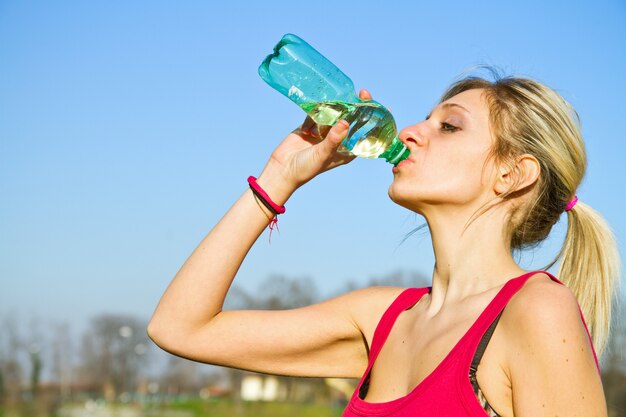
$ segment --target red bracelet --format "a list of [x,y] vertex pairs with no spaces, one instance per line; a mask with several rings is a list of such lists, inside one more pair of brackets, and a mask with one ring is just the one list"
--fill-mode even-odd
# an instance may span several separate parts
[[284,206],[280,206],[274,202],[272,200],[266,192],[258,185],[257,180],[254,176],[249,176],[247,180],[251,189],[256,197],[271,211],[276,215],[285,213],[286,210]]

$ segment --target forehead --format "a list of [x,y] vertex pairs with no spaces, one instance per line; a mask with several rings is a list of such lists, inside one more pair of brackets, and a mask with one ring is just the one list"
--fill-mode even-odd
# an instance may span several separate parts
[[489,124],[489,106],[487,100],[487,95],[485,89],[478,89],[466,90],[440,103],[437,107],[438,109],[453,108],[459,106],[468,112],[462,110],[462,113],[476,122]]
[[487,118],[489,110],[484,89],[471,89],[460,93],[444,101],[439,105],[450,104],[455,104],[463,106],[475,118]]

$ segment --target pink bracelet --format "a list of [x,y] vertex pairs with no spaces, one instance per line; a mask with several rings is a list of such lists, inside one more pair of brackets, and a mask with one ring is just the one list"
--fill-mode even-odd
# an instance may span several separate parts
[[254,176],[249,176],[247,180],[251,189],[256,197],[271,211],[276,215],[285,213],[286,209],[284,206],[280,206],[274,202],[272,200],[266,192],[258,185],[257,180]]

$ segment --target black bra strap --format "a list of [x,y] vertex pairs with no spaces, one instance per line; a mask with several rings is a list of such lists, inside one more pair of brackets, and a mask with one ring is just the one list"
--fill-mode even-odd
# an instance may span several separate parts
[[501,311],[499,315],[498,315],[482,337],[474,356],[470,368],[470,376],[475,375],[479,364],[482,358],[488,344],[491,338],[499,320],[502,314]]
[[476,374],[478,366],[500,318],[503,312],[500,312],[481,339],[474,356],[470,367],[469,378],[474,392],[480,404],[489,417],[501,417],[491,406],[485,397],[478,383]]

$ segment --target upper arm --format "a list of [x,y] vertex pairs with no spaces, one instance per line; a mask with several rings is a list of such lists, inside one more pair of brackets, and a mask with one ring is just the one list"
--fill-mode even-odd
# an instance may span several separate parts
[[513,408],[515,417],[568,416],[606,416],[606,406],[602,385],[589,338],[580,315],[578,304],[573,294],[565,286],[543,278],[533,277],[513,298],[505,310],[504,315],[508,349],[506,353],[507,365],[513,392]]
[[200,328],[177,335],[170,328],[171,335],[152,338],[164,349],[179,356],[202,362],[266,373],[295,376],[318,376],[359,377],[365,368],[368,360],[368,346],[375,327],[381,315],[402,289],[390,287],[372,287],[358,290],[317,304],[289,310],[245,310],[223,311]]

